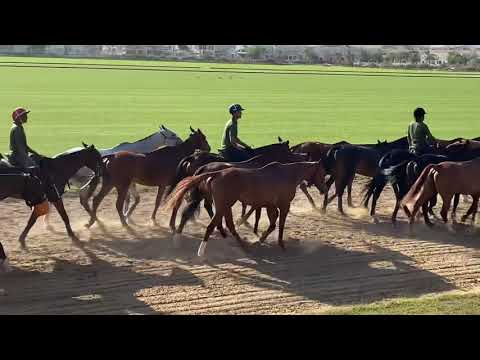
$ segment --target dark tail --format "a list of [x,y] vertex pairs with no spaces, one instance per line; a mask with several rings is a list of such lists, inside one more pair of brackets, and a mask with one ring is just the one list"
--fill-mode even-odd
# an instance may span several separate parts
[[364,197],[363,197],[362,201],[365,207],[368,207],[368,203],[371,197],[376,191],[380,191],[381,192],[388,182],[388,178],[384,175],[380,173],[377,173],[365,186],[363,190],[365,193]]
[[178,165],[176,169],[176,173],[174,181],[172,182],[166,191],[166,196],[170,195],[179,182],[181,181],[188,176],[187,170],[188,166],[193,159],[194,159],[194,155],[192,154],[182,159]]

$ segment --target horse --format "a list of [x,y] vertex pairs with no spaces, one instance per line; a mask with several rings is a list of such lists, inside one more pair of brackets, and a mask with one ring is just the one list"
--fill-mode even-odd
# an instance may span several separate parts
[[99,205],[107,194],[115,187],[118,193],[117,197],[116,206],[122,225],[128,227],[126,220],[131,214],[139,201],[135,202],[126,215],[123,212],[123,207],[127,192],[132,182],[138,183],[147,186],[154,186],[158,187],[158,191],[154,210],[151,217],[152,221],[155,221],[156,214],[162,198],[165,188],[170,185],[175,178],[177,166],[184,157],[192,153],[197,149],[206,151],[210,151],[210,146],[207,141],[205,136],[200,129],[195,130],[190,127],[191,133],[185,142],[172,147],[163,147],[147,154],[137,154],[129,152],[122,152],[111,155],[106,159],[106,170],[103,175],[102,188],[93,201],[93,207],[90,214],[91,216],[89,223],[85,226],[91,227],[97,219],[96,215]]
[[[224,158],[219,155],[206,152],[198,152],[187,157],[181,161],[177,169],[177,173],[174,182],[167,192],[167,197],[173,189],[180,181],[188,176],[193,176],[197,170],[204,165],[214,162],[226,162]],[[292,153],[289,148],[289,141],[284,141],[278,136],[278,143],[268,145],[252,149],[251,154],[256,155],[251,159],[256,158],[260,155],[266,155],[261,162],[255,161],[253,164],[258,167],[266,165],[268,162],[264,161],[283,161],[276,156],[287,156]],[[256,216],[256,225],[253,232],[257,233],[258,223],[261,213],[261,209],[258,209]],[[301,184],[300,187],[302,191],[306,194],[307,198],[313,202],[306,188],[305,184]],[[301,154],[301,157],[297,157],[291,162],[298,161],[303,161],[308,160],[305,156],[305,154]],[[248,168],[249,164],[247,160],[243,162],[231,162],[228,164],[238,164],[242,167],[244,163]],[[205,203],[205,207],[210,216],[212,217],[213,213],[209,204]],[[246,211],[246,207],[242,205],[242,216],[244,216]],[[189,214],[189,219],[194,213],[196,210]],[[194,208],[199,209],[198,204]],[[223,229],[219,229],[223,233]],[[269,157],[271,155],[274,157]]]
[[409,220],[411,227],[414,222],[416,214],[421,206],[425,212],[426,202],[438,193],[442,197],[443,203],[441,211],[441,216],[444,223],[448,222],[448,212],[451,205],[451,199],[456,194],[471,195],[474,200],[467,214],[476,212],[476,209],[480,195],[480,184],[474,180],[478,178],[480,174],[480,158],[476,158],[472,160],[460,162],[447,161],[435,165],[431,164],[424,169],[419,177],[402,201],[401,205]]
[[[372,197],[372,201],[370,214],[373,218],[375,222],[379,222],[375,215],[376,205],[379,197],[386,185],[390,183],[394,191],[396,202],[394,210],[391,217],[392,224],[396,225],[396,219],[400,204],[402,199],[416,180],[424,168],[430,164],[436,164],[448,160],[448,157],[442,155],[426,154],[418,157],[412,154],[412,158],[405,160],[398,164],[393,165],[386,168],[380,168],[379,172],[366,185],[364,189],[365,195],[363,201],[365,207],[368,207],[369,198]],[[432,214],[432,209],[436,203],[436,197],[430,199],[430,204],[428,208],[428,213]],[[428,216],[424,214],[427,223],[430,223]]]
[[[48,212],[48,204],[42,182],[38,177],[28,173],[21,172],[13,173],[10,168],[2,168],[0,171],[0,201],[10,197],[20,198],[24,200],[29,207],[33,209],[32,213],[35,213],[38,217]],[[0,271],[9,271],[8,259],[1,243],[0,244]]]
[[298,162],[289,164],[271,163],[261,168],[250,169],[230,167],[219,171],[209,172],[184,179],[177,186],[167,204],[168,208],[178,208],[187,192],[198,187],[202,184],[210,189],[215,206],[215,214],[207,228],[202,242],[198,251],[198,256],[204,255],[208,240],[213,231],[221,222],[224,216],[230,232],[244,249],[245,244],[236,231],[232,215],[232,206],[238,201],[248,204],[255,208],[266,207],[270,221],[270,226],[261,236],[260,241],[263,242],[266,238],[276,227],[276,220],[280,215],[278,245],[284,250],[283,234],[286,219],[290,209],[290,203],[294,199],[297,186],[304,181],[323,189],[324,187],[325,170],[321,161],[318,162]]
[[332,175],[326,183],[327,190],[335,181],[335,194],[329,200],[327,191],[325,195],[322,211],[325,212],[328,204],[336,195],[338,198],[338,211],[344,215],[342,200],[344,190],[348,185],[348,205],[353,206],[351,198],[351,186],[356,174],[372,177],[376,175],[379,161],[383,155],[393,150],[398,149],[404,150],[407,143],[405,138],[401,138],[390,143],[377,141],[377,144],[349,145],[338,145],[334,146],[327,152],[327,156],[325,160],[325,165],[327,173]]
[[[174,146],[179,144],[183,141],[172,131],[161,124],[159,131],[133,143],[125,142],[119,144],[111,148],[100,149],[98,150],[103,158],[121,151],[127,151],[135,153],[147,153],[155,150],[162,146]],[[94,173],[86,167],[82,167],[70,180],[70,183],[80,188],[79,194],[80,202],[85,210],[90,214],[90,208],[88,202],[97,187],[99,182],[99,178],[94,176]],[[129,204],[131,196],[139,200],[139,194],[133,182],[128,192],[126,204]],[[82,148],[73,148],[55,156],[59,156],[80,150]],[[48,215],[44,219],[48,224]],[[124,212],[125,214],[128,210],[128,205]]]
[[[69,180],[81,167],[86,166],[97,174],[101,173],[103,166],[101,156],[94,146],[83,144],[84,148],[78,151],[52,158],[41,156],[36,156],[35,161],[39,166],[37,171],[44,186],[44,190],[47,196],[48,201],[54,205],[61,217],[65,225],[68,234],[74,243],[79,244],[79,240],[76,236],[71,228],[68,216],[64,207],[62,196],[65,191],[65,187]],[[23,248],[26,248],[25,241],[27,234],[38,218],[35,212],[31,215],[27,226],[19,238]],[[3,161],[0,164],[0,168],[13,173],[21,173],[26,171],[24,169],[16,168]]]
[[[284,152],[280,150],[279,144],[275,144],[279,151],[257,156],[252,159],[246,161],[234,163],[218,162],[210,163],[199,168],[194,174],[196,176],[211,172],[219,171],[228,168],[233,168],[250,169],[259,168],[273,162],[286,163],[299,162],[308,160],[308,155],[304,154],[292,154],[290,151]],[[187,207],[183,210],[181,222],[177,231],[175,225],[178,208],[173,209],[170,221],[170,227],[174,233],[181,233],[187,221],[192,218],[201,201],[204,200],[204,205],[211,219],[214,215],[212,205],[213,200],[208,188],[200,187],[190,192],[190,198]],[[258,225],[261,213],[261,208],[258,208],[257,210],[254,232],[257,233]],[[246,211],[246,204],[242,202],[242,216],[244,216]],[[218,228],[224,238],[225,233],[220,222]]]
[[[330,165],[327,168],[327,172],[330,176],[326,184],[328,190],[335,181],[335,177],[332,172],[335,161],[333,157],[327,160],[327,156],[332,149],[337,149],[343,146],[353,146],[381,151],[382,154],[392,149],[408,149],[408,141],[406,137],[403,137],[391,142],[377,140],[377,143],[373,144],[351,144],[345,141],[341,141],[334,144],[327,144],[316,142],[307,142],[296,145],[292,147],[292,152],[302,152],[309,153],[312,161],[316,161],[321,160]],[[355,176],[354,172],[346,183],[347,189],[347,200],[349,206],[353,206],[351,194],[353,181]],[[306,189],[302,188],[311,206],[315,209],[317,208],[312,198]],[[337,194],[328,199],[328,191],[325,195],[322,212],[325,212],[327,205]]]

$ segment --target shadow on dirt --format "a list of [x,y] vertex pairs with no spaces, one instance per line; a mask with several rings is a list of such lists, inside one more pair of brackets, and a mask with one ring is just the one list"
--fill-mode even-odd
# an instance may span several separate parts
[[17,268],[12,273],[2,274],[0,286],[6,294],[0,297],[0,314],[121,314],[125,315],[146,314],[159,314],[155,310],[142,301],[136,296],[136,292],[153,287],[162,286],[203,286],[203,282],[197,277],[183,268],[175,267],[166,276],[140,273],[127,266],[114,266],[98,257],[91,251],[84,248],[83,250],[91,263],[87,264],[74,263],[53,257],[53,268],[51,272],[24,271]]

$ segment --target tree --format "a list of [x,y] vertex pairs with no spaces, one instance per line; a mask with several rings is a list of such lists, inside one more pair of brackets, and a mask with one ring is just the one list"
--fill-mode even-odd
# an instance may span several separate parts
[[308,62],[312,63],[316,63],[319,61],[319,57],[315,52],[313,48],[307,47],[304,51],[305,57],[307,61]]
[[448,63],[451,64],[465,65],[466,64],[468,60],[467,60],[466,56],[456,52],[449,52],[448,57]]
[[266,53],[266,49],[262,47],[256,46],[252,46],[254,47],[249,47],[247,50],[248,57],[250,57],[254,59],[259,59]]
[[420,63],[421,60],[419,51],[414,51],[416,50],[409,52],[410,61],[412,64],[416,64]]

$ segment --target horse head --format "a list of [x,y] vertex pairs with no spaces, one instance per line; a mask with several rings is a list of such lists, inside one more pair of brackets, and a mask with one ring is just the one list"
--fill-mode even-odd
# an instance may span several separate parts
[[93,171],[94,171],[97,176],[101,174],[101,169],[103,169],[104,165],[101,154],[99,152],[92,143],[90,146],[83,142],[82,143],[82,144],[84,148],[85,155],[84,156],[85,165]]
[[171,130],[167,128],[162,124],[160,127],[160,129],[159,133],[162,134],[166,146],[174,146],[179,144],[182,143],[182,139],[174,132]]
[[210,152],[211,148],[206,138],[206,137],[200,129],[195,130],[190,126],[191,133],[189,137],[185,142],[189,142],[193,145],[194,149],[199,149],[208,152]]

